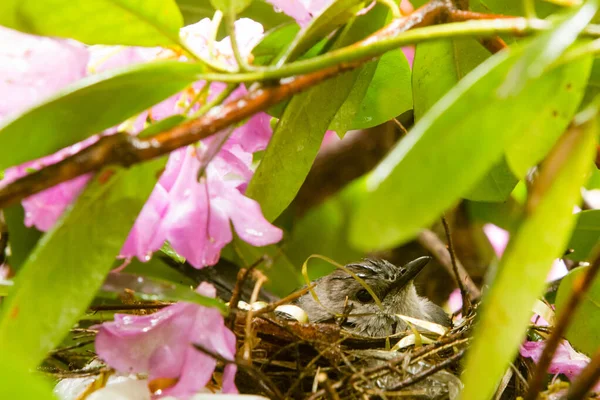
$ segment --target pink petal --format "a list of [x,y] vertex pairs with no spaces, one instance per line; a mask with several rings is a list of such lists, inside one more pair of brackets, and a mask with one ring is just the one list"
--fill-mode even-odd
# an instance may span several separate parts
[[332,0],[266,0],[275,7],[296,20],[297,23],[301,26],[307,25],[312,19],[316,15],[332,2]]
[[[132,372],[148,372],[150,381],[160,378],[177,378],[177,384],[162,391],[163,395],[185,397],[195,394],[210,381],[216,362],[213,358],[195,349],[192,345],[197,344],[228,359],[233,360],[236,351],[234,334],[225,326],[223,316],[215,309],[189,303],[178,303],[147,316],[126,315],[116,314],[115,321],[102,324],[96,338],[96,353],[110,366],[123,373]],[[223,378],[223,392],[228,393],[237,393],[233,379],[235,368],[227,366]],[[202,283],[197,290],[201,294],[214,297],[216,292],[215,288],[207,283]]]
[[0,120],[8,115],[20,112],[30,107],[72,82],[85,76],[89,56],[86,47],[74,41],[66,40],[61,40],[24,34],[4,27],[0,27],[0,94]]
[[251,117],[244,125],[236,129],[233,133],[230,140],[241,145],[244,150],[251,153],[265,149],[272,135],[270,124],[271,117],[267,113],[260,112]]
[[281,240],[283,235],[282,230],[272,225],[264,218],[259,204],[254,200],[242,195],[236,188],[227,188],[227,196],[214,201],[215,207],[221,208],[228,214],[232,221],[237,234],[239,235],[241,239],[255,246],[263,246],[275,243]]
[[[590,361],[588,357],[574,350],[568,341],[564,340],[558,346],[551,363],[548,369],[548,373],[553,374],[563,374],[568,377],[571,381],[576,378]],[[532,358],[537,363],[541,357],[546,341],[532,342],[528,341],[523,343],[520,349],[520,353],[523,357]],[[600,390],[600,383],[598,383],[595,388],[596,392]]]
[[159,184],[157,184],[146,203],[142,209],[120,253],[121,256],[128,257],[136,256],[139,260],[147,260],[155,250],[160,249],[166,238],[163,232],[158,229],[161,221],[167,210],[169,204],[168,192]]
[[483,228],[484,232],[488,238],[496,254],[500,259],[508,243],[509,239],[509,234],[507,231],[500,228],[495,225],[491,224],[485,224]]

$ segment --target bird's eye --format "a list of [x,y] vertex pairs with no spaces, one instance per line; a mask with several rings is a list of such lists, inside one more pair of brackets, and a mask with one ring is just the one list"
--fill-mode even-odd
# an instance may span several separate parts
[[366,303],[374,301],[373,300],[372,296],[370,295],[366,289],[362,289],[356,293],[356,299],[362,303]]

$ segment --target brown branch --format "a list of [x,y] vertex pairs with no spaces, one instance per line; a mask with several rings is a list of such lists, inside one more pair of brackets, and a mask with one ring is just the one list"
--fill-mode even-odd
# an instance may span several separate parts
[[576,400],[586,398],[586,394],[593,389],[595,385],[600,379],[600,349],[599,347],[595,354],[592,358],[589,363],[582,371],[578,377],[570,386],[566,396],[566,400]]
[[200,344],[192,344],[199,351],[225,364],[233,364],[246,371],[251,376],[255,378],[261,386],[271,394],[271,398],[279,399],[283,399],[283,396],[277,387],[269,377],[251,363],[243,359],[236,358],[233,360],[228,359],[215,352],[208,349]]
[[[26,197],[81,175],[99,170],[106,165],[121,165],[126,167],[155,158],[210,136],[323,81],[339,74],[359,67],[372,60],[372,56],[361,59],[342,63],[315,72],[285,80],[276,85],[259,88],[241,97],[214,108],[201,117],[147,138],[138,138],[122,132],[108,136],[102,136],[96,143],[57,163],[25,176],[0,189],[0,210]],[[361,41],[351,45],[356,48],[366,47],[383,38],[396,36],[410,29],[449,21],[449,15],[455,15],[455,5],[448,0],[432,0],[408,16],[393,20],[390,24]],[[470,13],[469,18],[490,18],[487,14]]]
[[552,360],[554,354],[584,295],[590,287],[600,268],[600,251],[597,251],[594,260],[587,270],[574,281],[572,291],[562,311],[558,317],[557,321],[551,334],[546,341],[544,349],[535,369],[534,373],[529,382],[529,389],[523,400],[535,400],[542,387],[549,366]]
[[464,267],[457,258],[456,263],[457,276],[455,276],[450,254],[446,246],[435,233],[430,230],[425,229],[418,235],[417,240],[422,246],[433,254],[443,267],[444,266],[450,274],[458,278],[465,286],[470,295],[473,300],[480,298],[481,292],[470,277]]
[[471,300],[463,282],[460,275],[457,263],[457,259],[453,244],[449,225],[445,215],[442,215],[442,222],[446,236],[447,241],[448,245],[448,251],[450,255],[452,268],[454,275],[455,279],[460,290],[461,295],[462,299],[462,307],[463,315],[467,316],[471,307]]

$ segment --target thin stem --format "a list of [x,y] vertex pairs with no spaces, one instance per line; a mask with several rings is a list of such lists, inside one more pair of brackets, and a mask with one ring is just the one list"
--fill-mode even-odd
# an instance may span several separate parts
[[[228,83],[273,80],[305,74],[336,65],[342,65],[349,62],[374,58],[401,46],[446,38],[492,36],[503,33],[508,34],[523,35],[548,30],[551,26],[547,21],[541,20],[528,21],[524,18],[512,18],[510,19],[484,20],[475,20],[430,26],[407,31],[397,35],[379,38],[375,41],[371,38],[347,47],[332,51],[323,55],[304,60],[297,61],[277,68],[268,67],[258,71],[243,73],[221,74],[215,73],[201,74],[198,78],[213,81],[230,82]],[[600,33],[595,31],[586,33],[594,35]]]
[[448,245],[448,250],[450,254],[453,272],[454,272],[454,276],[461,293],[462,301],[462,308],[463,316],[467,316],[471,306],[471,300],[463,282],[460,275],[457,263],[457,259],[454,248],[451,234],[449,225],[445,216],[446,215],[442,215],[442,221],[444,228]]
[[535,400],[541,389],[549,366],[556,350],[584,295],[590,287],[600,268],[600,249],[598,246],[596,254],[592,263],[585,272],[576,279],[573,285],[573,289],[562,311],[558,317],[557,322],[551,334],[546,341],[546,344],[539,360],[535,371],[529,382],[529,389],[523,400]]
[[[190,120],[198,118],[203,115],[215,106],[219,105],[236,89],[238,85],[234,84],[230,84],[217,95],[213,99],[202,106],[193,114],[189,118]],[[209,85],[208,81],[205,85]]]
[[230,11],[226,17],[226,22],[227,30],[229,34],[231,46],[234,54],[234,56],[240,70],[243,71],[251,71],[255,69],[248,64],[242,55],[239,48],[237,40],[235,24],[236,16],[234,12]]
[[526,17],[530,19],[538,18],[536,13],[534,0],[523,0],[524,12]]

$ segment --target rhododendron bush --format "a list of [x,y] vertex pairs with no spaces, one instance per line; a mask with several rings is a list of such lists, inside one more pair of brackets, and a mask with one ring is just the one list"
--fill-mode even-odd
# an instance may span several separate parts
[[[252,358],[264,337],[253,336],[251,318],[240,332],[237,300],[275,299],[289,295],[308,281],[305,262],[315,253],[345,264],[366,257],[381,257],[398,264],[428,253],[437,260],[417,281],[420,291],[452,313],[456,330],[438,339],[449,360],[414,380],[419,381],[445,367],[460,379],[461,399],[561,394],[573,399],[600,389],[600,280],[595,278],[600,267],[600,155],[598,124],[600,101],[598,1],[359,0],[3,0],[0,11],[0,398],[52,398],[52,391],[35,368],[58,378],[86,375],[85,381],[59,381],[54,394],[61,398],[190,398],[208,392],[231,394],[247,391],[272,397],[299,397],[308,376],[313,380],[312,395],[334,398],[353,378],[332,381],[311,361],[291,388],[273,382]],[[311,262],[310,280],[333,271],[331,265],[320,259]],[[383,397],[397,393],[380,385],[370,393]],[[239,385],[241,369],[257,387]],[[257,311],[262,302],[241,307]],[[258,271],[239,275],[241,267]]]

